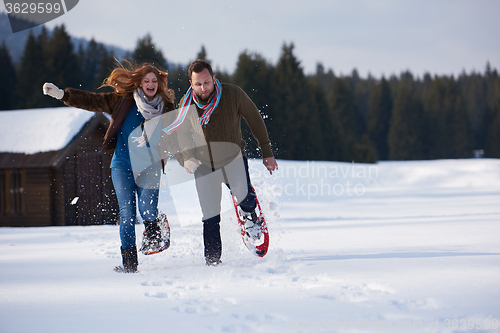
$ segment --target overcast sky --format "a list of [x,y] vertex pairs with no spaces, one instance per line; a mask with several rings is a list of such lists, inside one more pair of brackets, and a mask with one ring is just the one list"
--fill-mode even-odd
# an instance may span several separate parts
[[131,50],[135,47],[137,40],[150,33],[156,46],[161,49],[168,62],[187,63],[194,59],[203,44],[207,48],[208,58],[212,60],[214,67],[232,72],[237,62],[238,56],[244,50],[258,53],[275,65],[284,42],[295,44],[295,53],[307,73],[314,72],[318,61],[337,74],[349,74],[355,67],[363,78],[369,73],[376,77],[398,74],[405,70],[409,70],[419,77],[425,72],[448,75],[474,71],[483,72],[487,61],[495,68],[500,69],[500,1],[496,0],[290,0],[252,0],[248,1],[228,0],[199,1],[145,0],[81,0],[73,10],[47,24],[50,28],[64,23],[69,34],[119,46]]

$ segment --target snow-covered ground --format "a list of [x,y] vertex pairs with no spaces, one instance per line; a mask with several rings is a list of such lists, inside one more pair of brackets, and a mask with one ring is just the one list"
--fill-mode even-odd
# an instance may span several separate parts
[[[405,162],[384,162],[374,165],[340,163],[279,161],[280,171],[270,178],[259,161],[250,161],[255,186],[267,214],[271,239],[270,251],[265,258],[257,258],[245,249],[238,233],[232,210],[222,214],[223,264],[218,267],[204,266],[201,227],[196,212],[186,213],[173,189],[173,200],[162,194],[162,207],[170,213],[172,221],[172,246],[163,253],[151,256],[139,255],[140,272],[136,274],[118,274],[111,269],[120,263],[118,226],[26,228],[0,228],[0,332],[260,332],[500,332],[500,159]],[[141,235],[143,226],[137,224],[137,234]],[[178,216],[173,216],[172,207],[178,211]]]

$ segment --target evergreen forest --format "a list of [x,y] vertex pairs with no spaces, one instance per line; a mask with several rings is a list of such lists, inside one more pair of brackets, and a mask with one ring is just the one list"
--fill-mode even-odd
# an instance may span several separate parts
[[[276,158],[293,160],[320,160],[371,163],[381,160],[453,159],[477,157],[500,158],[500,78],[498,72],[487,61],[483,72],[463,73],[457,76],[440,76],[429,73],[417,78],[409,71],[387,77],[375,78],[371,76],[362,79],[355,69],[348,75],[340,76],[318,63],[315,74],[306,74],[295,54],[293,43],[284,43],[277,63],[270,63],[261,55],[248,50],[240,54],[233,74],[215,69],[219,81],[236,84],[245,90],[260,110],[268,129]],[[11,110],[63,106],[60,102],[42,94],[43,82],[52,82],[61,88],[70,87],[99,92],[110,91],[100,87],[104,79],[117,64],[116,56],[103,45],[92,39],[86,46],[75,48],[65,28],[62,24],[49,33],[44,27],[39,35],[30,34],[26,41],[22,57],[17,63],[13,62],[5,42],[0,45],[0,110]],[[169,87],[175,91],[177,103],[189,86],[187,67],[192,60],[199,58],[210,60],[204,47],[184,64],[175,64],[167,61],[160,49],[148,34],[138,40],[134,50],[126,54],[125,58],[134,63],[150,62],[169,73]],[[249,156],[259,157],[258,149],[247,126],[242,124]]]

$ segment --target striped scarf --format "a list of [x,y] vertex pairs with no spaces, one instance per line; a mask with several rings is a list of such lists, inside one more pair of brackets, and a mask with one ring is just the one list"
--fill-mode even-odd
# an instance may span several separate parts
[[175,131],[184,121],[186,117],[189,106],[191,103],[191,99],[200,109],[205,110],[200,118],[199,116],[199,121],[202,126],[206,127],[209,122],[211,116],[214,111],[220,102],[220,98],[222,93],[222,88],[221,84],[218,79],[215,78],[215,93],[213,98],[211,102],[207,104],[200,104],[196,95],[191,86],[188,90],[185,97],[181,107],[179,113],[173,123],[167,127],[162,130],[169,135]]

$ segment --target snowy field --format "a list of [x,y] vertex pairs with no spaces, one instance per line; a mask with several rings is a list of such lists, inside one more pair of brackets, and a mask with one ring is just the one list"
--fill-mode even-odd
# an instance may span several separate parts
[[[258,258],[244,249],[232,211],[225,211],[222,222],[223,264],[218,267],[204,266],[201,228],[196,211],[189,213],[179,202],[176,192],[189,193],[189,189],[172,188],[173,201],[162,192],[162,207],[169,212],[172,223],[172,246],[163,253],[151,256],[139,255],[139,274],[117,274],[112,268],[120,263],[118,226],[26,228],[0,228],[0,333],[30,332],[107,332],[418,332],[500,332],[500,160],[483,159],[410,162],[384,162],[374,165],[340,163],[279,161],[280,171],[271,177],[266,176],[260,161],[251,161],[251,172],[257,192],[267,214],[271,239],[270,251],[266,257]],[[142,235],[143,225],[138,224],[137,235]]]

